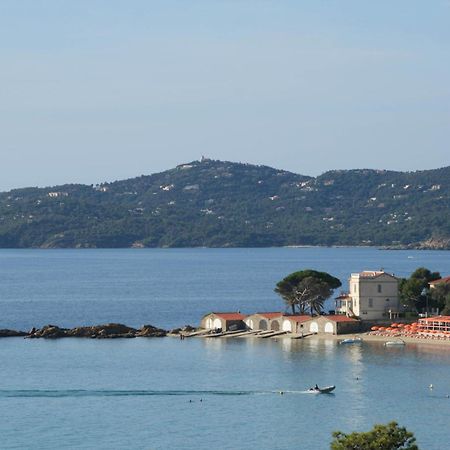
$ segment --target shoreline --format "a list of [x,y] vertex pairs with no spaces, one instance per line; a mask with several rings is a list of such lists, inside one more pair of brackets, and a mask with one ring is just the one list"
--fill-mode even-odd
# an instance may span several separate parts
[[335,335],[331,334],[309,334],[301,337],[291,333],[263,336],[249,332],[233,333],[221,335],[209,335],[207,330],[192,327],[180,328],[169,331],[158,328],[151,325],[144,325],[139,329],[127,327],[126,325],[109,323],[109,324],[79,327],[68,329],[52,325],[45,326],[40,329],[34,328],[28,332],[5,329],[0,329],[0,339],[3,338],[42,339],[50,340],[66,338],[112,339],[125,339],[143,337],[147,338],[156,337],[170,337],[182,340],[187,338],[226,339],[257,339],[266,338],[270,339],[315,340],[330,340],[339,342],[345,339],[357,338],[364,342],[380,343],[384,344],[389,341],[396,341],[400,340],[409,345],[450,347],[450,339],[440,339],[428,337],[422,337],[383,335],[376,335],[369,332],[360,332]]
[[428,345],[448,346],[450,349],[450,340],[443,340],[427,338],[416,338],[408,336],[388,336],[372,335],[366,332],[361,333],[356,333],[337,335],[332,335],[318,334],[308,337],[308,339],[312,339],[325,340],[329,339],[339,341],[350,338],[361,338],[363,342],[375,342],[384,343],[389,341],[400,340],[404,341],[406,345],[407,344]]

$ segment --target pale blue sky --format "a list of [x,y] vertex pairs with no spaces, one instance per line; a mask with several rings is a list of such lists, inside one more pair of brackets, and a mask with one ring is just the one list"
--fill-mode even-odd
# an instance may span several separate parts
[[203,154],[211,158],[265,164],[313,176],[330,169],[355,168],[379,168],[413,170],[450,165],[450,1],[442,0],[272,0],[76,0],[0,0],[0,191],[14,187],[51,185],[67,182],[96,183],[162,171],[180,163],[200,158]]

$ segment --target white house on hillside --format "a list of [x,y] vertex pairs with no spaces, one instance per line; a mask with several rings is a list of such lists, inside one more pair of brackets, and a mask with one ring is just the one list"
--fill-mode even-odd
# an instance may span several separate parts
[[349,281],[349,294],[338,297],[336,301],[336,313],[340,314],[344,314],[350,317],[354,316],[359,317],[363,320],[385,320],[394,318],[398,316],[401,310],[398,288],[399,286],[399,280],[393,275],[382,271],[366,271],[351,274]]

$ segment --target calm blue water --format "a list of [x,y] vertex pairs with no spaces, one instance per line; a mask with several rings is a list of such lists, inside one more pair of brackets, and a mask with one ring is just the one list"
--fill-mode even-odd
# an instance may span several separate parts
[[188,324],[197,324],[204,314],[211,311],[235,311],[252,312],[264,310],[284,310],[284,305],[273,291],[276,282],[293,271],[305,268],[327,271],[340,279],[345,287],[351,272],[383,268],[400,276],[407,276],[420,265],[450,275],[450,252],[414,251],[384,251],[362,248],[273,248],[267,249],[227,249],[71,250],[0,250],[0,327],[7,327],[25,329],[50,323],[62,326],[119,322],[135,327],[147,323],[167,328]]
[[[70,339],[51,341],[11,338],[0,340],[0,449],[212,449],[328,449],[332,430],[352,431],[369,429],[375,422],[386,422],[394,419],[415,432],[422,450],[441,450],[449,448],[450,386],[450,348],[411,345],[397,349],[375,344],[340,346],[333,340],[190,339],[182,341],[175,339],[94,340]],[[100,250],[76,251],[0,250],[0,327],[25,328],[50,322],[66,326],[114,321],[135,325],[150,323],[166,327],[198,322],[200,316],[210,310],[246,310],[280,309],[281,303],[272,291],[275,281],[293,270],[309,267],[328,271],[345,281],[351,271],[382,268],[406,276],[419,265],[450,274],[450,252],[391,252],[368,249],[310,249],[202,250]],[[316,382],[322,385],[337,384],[335,395],[312,395],[301,392]]]

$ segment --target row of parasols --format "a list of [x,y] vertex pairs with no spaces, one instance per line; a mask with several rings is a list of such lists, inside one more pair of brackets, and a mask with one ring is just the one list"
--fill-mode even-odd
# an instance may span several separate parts
[[439,330],[431,330],[416,322],[410,324],[396,323],[392,323],[389,327],[379,326],[375,326],[371,327],[371,331],[375,331],[392,333],[415,334],[421,332],[436,334],[437,333],[450,334],[450,332]]

